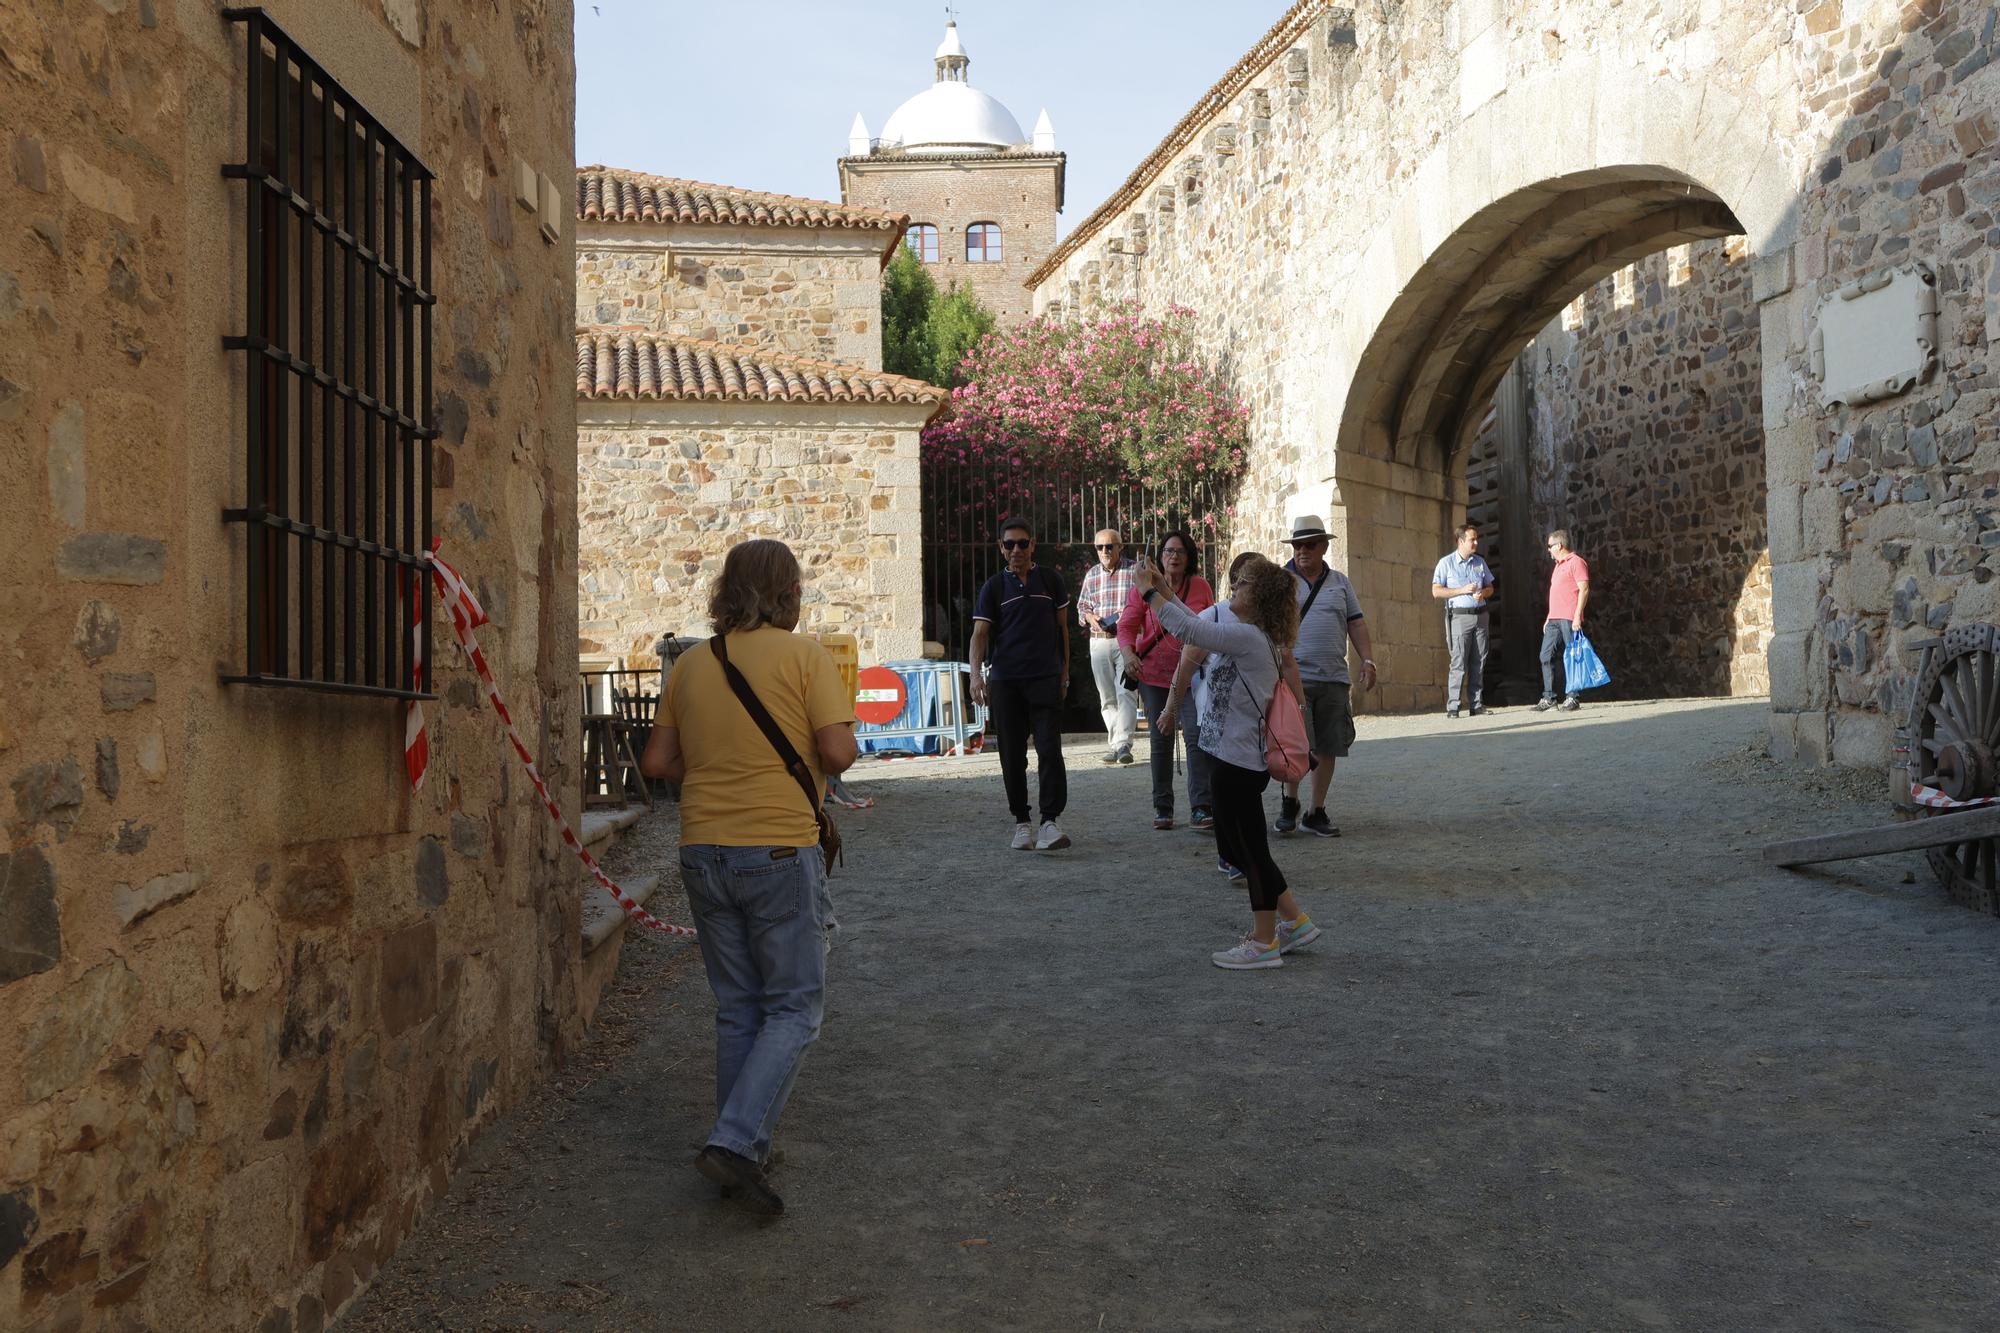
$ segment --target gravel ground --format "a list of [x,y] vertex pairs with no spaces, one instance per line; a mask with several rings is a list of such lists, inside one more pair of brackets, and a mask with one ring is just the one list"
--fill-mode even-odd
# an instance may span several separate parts
[[[1278,840],[1277,856],[1328,935],[1277,971],[1232,975],[1207,964],[1248,922],[1242,893],[1214,871],[1212,842],[1186,830],[1151,832],[1144,768],[1104,769],[1087,737],[1070,746],[1072,852],[1013,854],[992,759],[868,765],[854,780],[879,806],[850,815],[828,1018],[780,1131],[787,1216],[765,1226],[720,1204],[689,1163],[709,1124],[712,1003],[691,950],[634,935],[591,1042],[575,1063],[476,1144],[452,1189],[346,1322],[349,1329],[834,1329],[1436,1328],[1953,1329],[1991,1326],[2000,1295],[1991,1231],[2000,1194],[2000,922],[1950,905],[1915,854],[1786,873],[1760,864],[1763,841],[1887,822],[1882,775],[1779,767],[1761,755],[1764,704],[1690,701],[1592,706],[1575,716],[1508,709],[1481,719],[1368,718],[1330,802],[1345,838]],[[671,868],[674,828],[662,816],[618,848],[620,861]]]

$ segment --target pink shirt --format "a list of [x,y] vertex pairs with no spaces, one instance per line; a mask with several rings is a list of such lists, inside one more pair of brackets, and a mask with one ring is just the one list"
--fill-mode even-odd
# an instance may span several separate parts
[[[1165,632],[1152,607],[1143,598],[1141,588],[1135,584],[1118,623],[1118,643],[1141,654],[1140,678],[1143,683],[1161,687],[1170,687],[1183,649],[1180,640]],[[1199,612],[1214,603],[1213,590],[1205,579],[1198,575],[1190,577],[1182,601],[1190,612]]]
[[1572,552],[1555,565],[1552,574],[1549,596],[1548,620],[1575,620],[1581,586],[1589,582],[1588,566],[1582,558]]

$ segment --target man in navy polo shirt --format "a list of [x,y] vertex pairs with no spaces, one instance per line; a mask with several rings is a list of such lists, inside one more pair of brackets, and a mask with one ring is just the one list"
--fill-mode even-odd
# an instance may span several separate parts
[[[1060,710],[1069,686],[1070,645],[1065,612],[1070,600],[1058,573],[1033,564],[1034,540],[1026,521],[1012,517],[1001,524],[1000,544],[1007,567],[983,584],[976,601],[970,659],[973,702],[990,707],[1001,760],[1006,796],[1016,824],[1011,846],[1015,850],[1057,850],[1071,845],[1056,821],[1066,807],[1067,781],[1061,746]],[[1030,822],[1026,774],[1027,740],[1033,732],[1039,779],[1040,830]]]

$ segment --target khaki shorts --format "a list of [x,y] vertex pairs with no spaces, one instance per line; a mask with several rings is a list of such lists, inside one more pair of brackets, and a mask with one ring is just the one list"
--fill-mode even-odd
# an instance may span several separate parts
[[1350,684],[1343,683],[1303,681],[1306,694],[1305,706],[1310,748],[1315,757],[1344,757],[1348,755],[1356,734],[1351,707]]

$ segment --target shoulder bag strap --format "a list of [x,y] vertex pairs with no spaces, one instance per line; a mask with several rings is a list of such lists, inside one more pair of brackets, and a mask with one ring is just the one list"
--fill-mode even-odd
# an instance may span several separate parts
[[816,825],[824,830],[826,819],[810,770],[794,746],[765,708],[744,676],[728,659],[724,636],[717,634],[710,639],[712,650],[729,684],[743,706],[774,749],[787,770],[799,784],[814,814]]
[[1307,599],[1301,606],[1299,612],[1299,618],[1302,622],[1322,589],[1330,577],[1331,569],[1324,570],[1319,579],[1311,585],[1311,590]]

